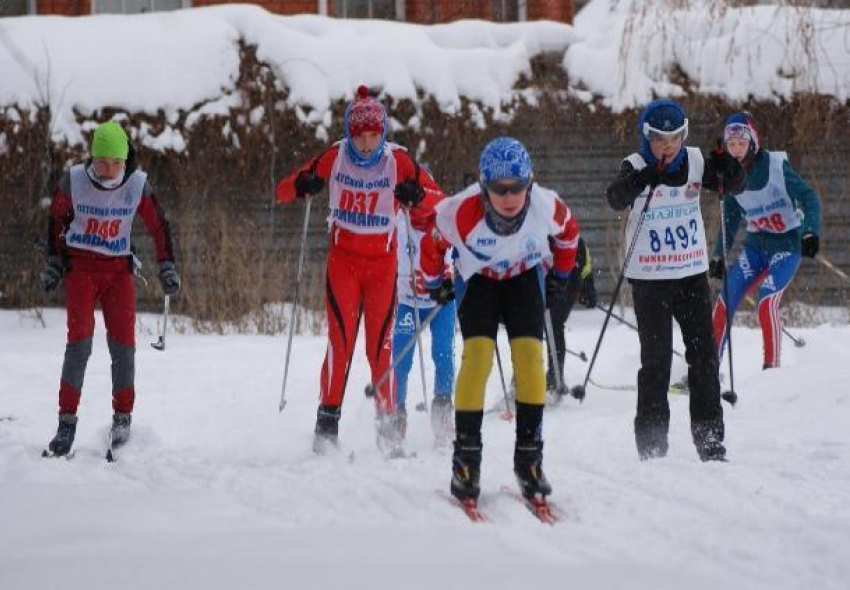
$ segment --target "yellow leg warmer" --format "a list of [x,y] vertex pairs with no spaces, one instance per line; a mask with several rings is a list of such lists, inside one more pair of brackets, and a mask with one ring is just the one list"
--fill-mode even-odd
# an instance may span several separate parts
[[487,337],[473,337],[464,341],[461,364],[456,385],[455,406],[458,411],[483,411],[486,384],[492,368],[495,345],[495,341]]
[[510,340],[510,344],[514,371],[516,379],[516,398],[518,402],[537,405],[543,405],[546,401],[546,392],[545,371],[543,362],[542,341],[532,337],[521,337]]

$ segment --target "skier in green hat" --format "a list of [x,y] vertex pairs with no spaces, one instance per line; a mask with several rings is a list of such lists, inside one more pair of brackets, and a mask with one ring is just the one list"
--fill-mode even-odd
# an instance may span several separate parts
[[107,342],[112,361],[112,401],[114,413],[111,434],[113,447],[122,444],[129,438],[134,399],[135,313],[135,292],[133,282],[133,257],[130,244],[133,221],[138,213],[155,242],[160,281],[165,294],[172,295],[179,291],[181,280],[174,266],[174,255],[169,225],[144,172],[137,168],[134,150],[121,126],[115,122],[106,122],[96,129],[91,146],[91,160],[72,166],[61,178],[52,200],[48,232],[48,263],[39,275],[41,286],[48,292],[55,290],[64,278],[66,299],[68,336],[59,390],[59,425],[56,435],[49,445],[49,454],[66,455],[71,451],[76,431],[77,413],[87,362],[92,350],[95,304],[100,303],[107,332]]

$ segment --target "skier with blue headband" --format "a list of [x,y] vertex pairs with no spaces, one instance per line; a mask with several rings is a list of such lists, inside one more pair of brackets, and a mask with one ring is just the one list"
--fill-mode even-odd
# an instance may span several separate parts
[[[365,324],[366,347],[373,383],[377,383],[390,367],[392,328],[396,304],[397,240],[396,212],[407,207],[414,227],[423,228],[434,204],[443,193],[430,174],[415,161],[402,146],[387,141],[388,122],[385,107],[370,95],[366,86],[359,86],[356,96],[345,111],[345,137],[277,184],[277,200],[285,203],[319,194],[327,185],[329,196],[328,232],[330,245],[327,262],[326,305],[328,320],[328,347],[321,373],[320,396],[313,449],[319,454],[337,447],[341,407],[361,315]],[[395,383],[392,377],[383,381],[376,394],[378,446],[389,455],[398,451],[402,442],[403,418],[396,412]]]

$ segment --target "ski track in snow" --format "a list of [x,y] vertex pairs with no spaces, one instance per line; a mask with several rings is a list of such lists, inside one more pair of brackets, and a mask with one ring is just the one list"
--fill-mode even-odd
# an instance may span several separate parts
[[[7,590],[70,587],[121,588],[243,588],[514,588],[519,584],[590,588],[717,588],[754,589],[845,588],[850,571],[850,362],[850,329],[846,326],[793,330],[808,342],[802,350],[785,345],[782,370],[761,372],[761,336],[757,330],[735,329],[737,409],[726,407],[729,464],[700,464],[690,441],[687,396],[671,396],[670,453],[665,460],[638,462],[632,435],[634,393],[590,388],[584,405],[571,400],[547,411],[545,463],[562,521],[552,527],[540,524],[504,487],[516,488],[512,473],[513,426],[493,414],[485,417],[482,508],[492,522],[475,525],[433,490],[449,488],[450,449],[434,449],[426,414],[412,410],[422,395],[416,366],[410,377],[408,448],[416,457],[385,461],[374,444],[373,403],[361,394],[369,372],[359,344],[341,420],[341,452],[318,458],[311,450],[319,370],[325,347],[324,337],[297,337],[285,411],[278,413],[285,337],[170,335],[166,352],[151,349],[156,316],[141,316],[137,340],[137,399],[132,439],[110,466],[104,459],[111,413],[109,360],[100,316],[86,379],[73,461],[39,457],[55,430],[56,395],[64,347],[64,312],[45,310],[46,330],[18,312],[0,311],[0,588]],[[593,374],[602,383],[633,383],[638,363],[637,336],[627,328],[612,323]],[[603,315],[581,310],[568,323],[568,346],[591,353]],[[582,378],[587,365],[567,356],[567,382],[572,385]],[[495,368],[488,389],[488,408],[502,396]],[[685,374],[682,360],[674,359],[673,379]],[[503,358],[511,358],[502,333]]]

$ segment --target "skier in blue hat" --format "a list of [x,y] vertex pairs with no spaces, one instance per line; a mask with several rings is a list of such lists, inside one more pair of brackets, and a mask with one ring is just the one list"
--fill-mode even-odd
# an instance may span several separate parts
[[635,244],[632,256],[626,262],[625,275],[631,285],[641,347],[641,367],[638,373],[638,399],[634,427],[637,450],[642,460],[666,456],[670,413],[667,398],[672,357],[672,319],[679,323],[686,348],[692,437],[700,459],[704,461],[725,460],[724,424],[720,398],[719,365],[713,340],[708,267],[708,247],[700,205],[701,188],[718,191],[721,182],[727,194],[743,190],[746,185],[746,173],[735,159],[720,151],[714,151],[706,161],[699,149],[684,145],[688,132],[688,119],[683,107],[671,99],[659,99],[649,103],[639,118],[640,150],[623,160],[620,173],[607,189],[608,202],[616,211],[631,207],[627,225],[625,245]]
[[[458,317],[464,344],[455,391],[455,437],[450,492],[463,503],[475,503],[480,493],[481,433],[486,382],[491,371],[499,323],[507,330],[517,385],[516,440],[513,468],[524,498],[531,502],[543,502],[552,489],[542,469],[543,448],[542,419],[547,392],[542,347],[545,305],[544,278],[550,266],[559,280],[568,281],[575,265],[579,228],[570,210],[555,192],[535,183],[531,160],[525,146],[514,138],[500,137],[487,144],[479,160],[480,181],[458,194],[437,204],[433,227],[422,241],[422,271],[432,299],[442,304],[455,297],[451,282],[444,277],[444,254],[450,246],[458,250],[455,265],[458,276]],[[549,236],[555,238],[550,248]]]

